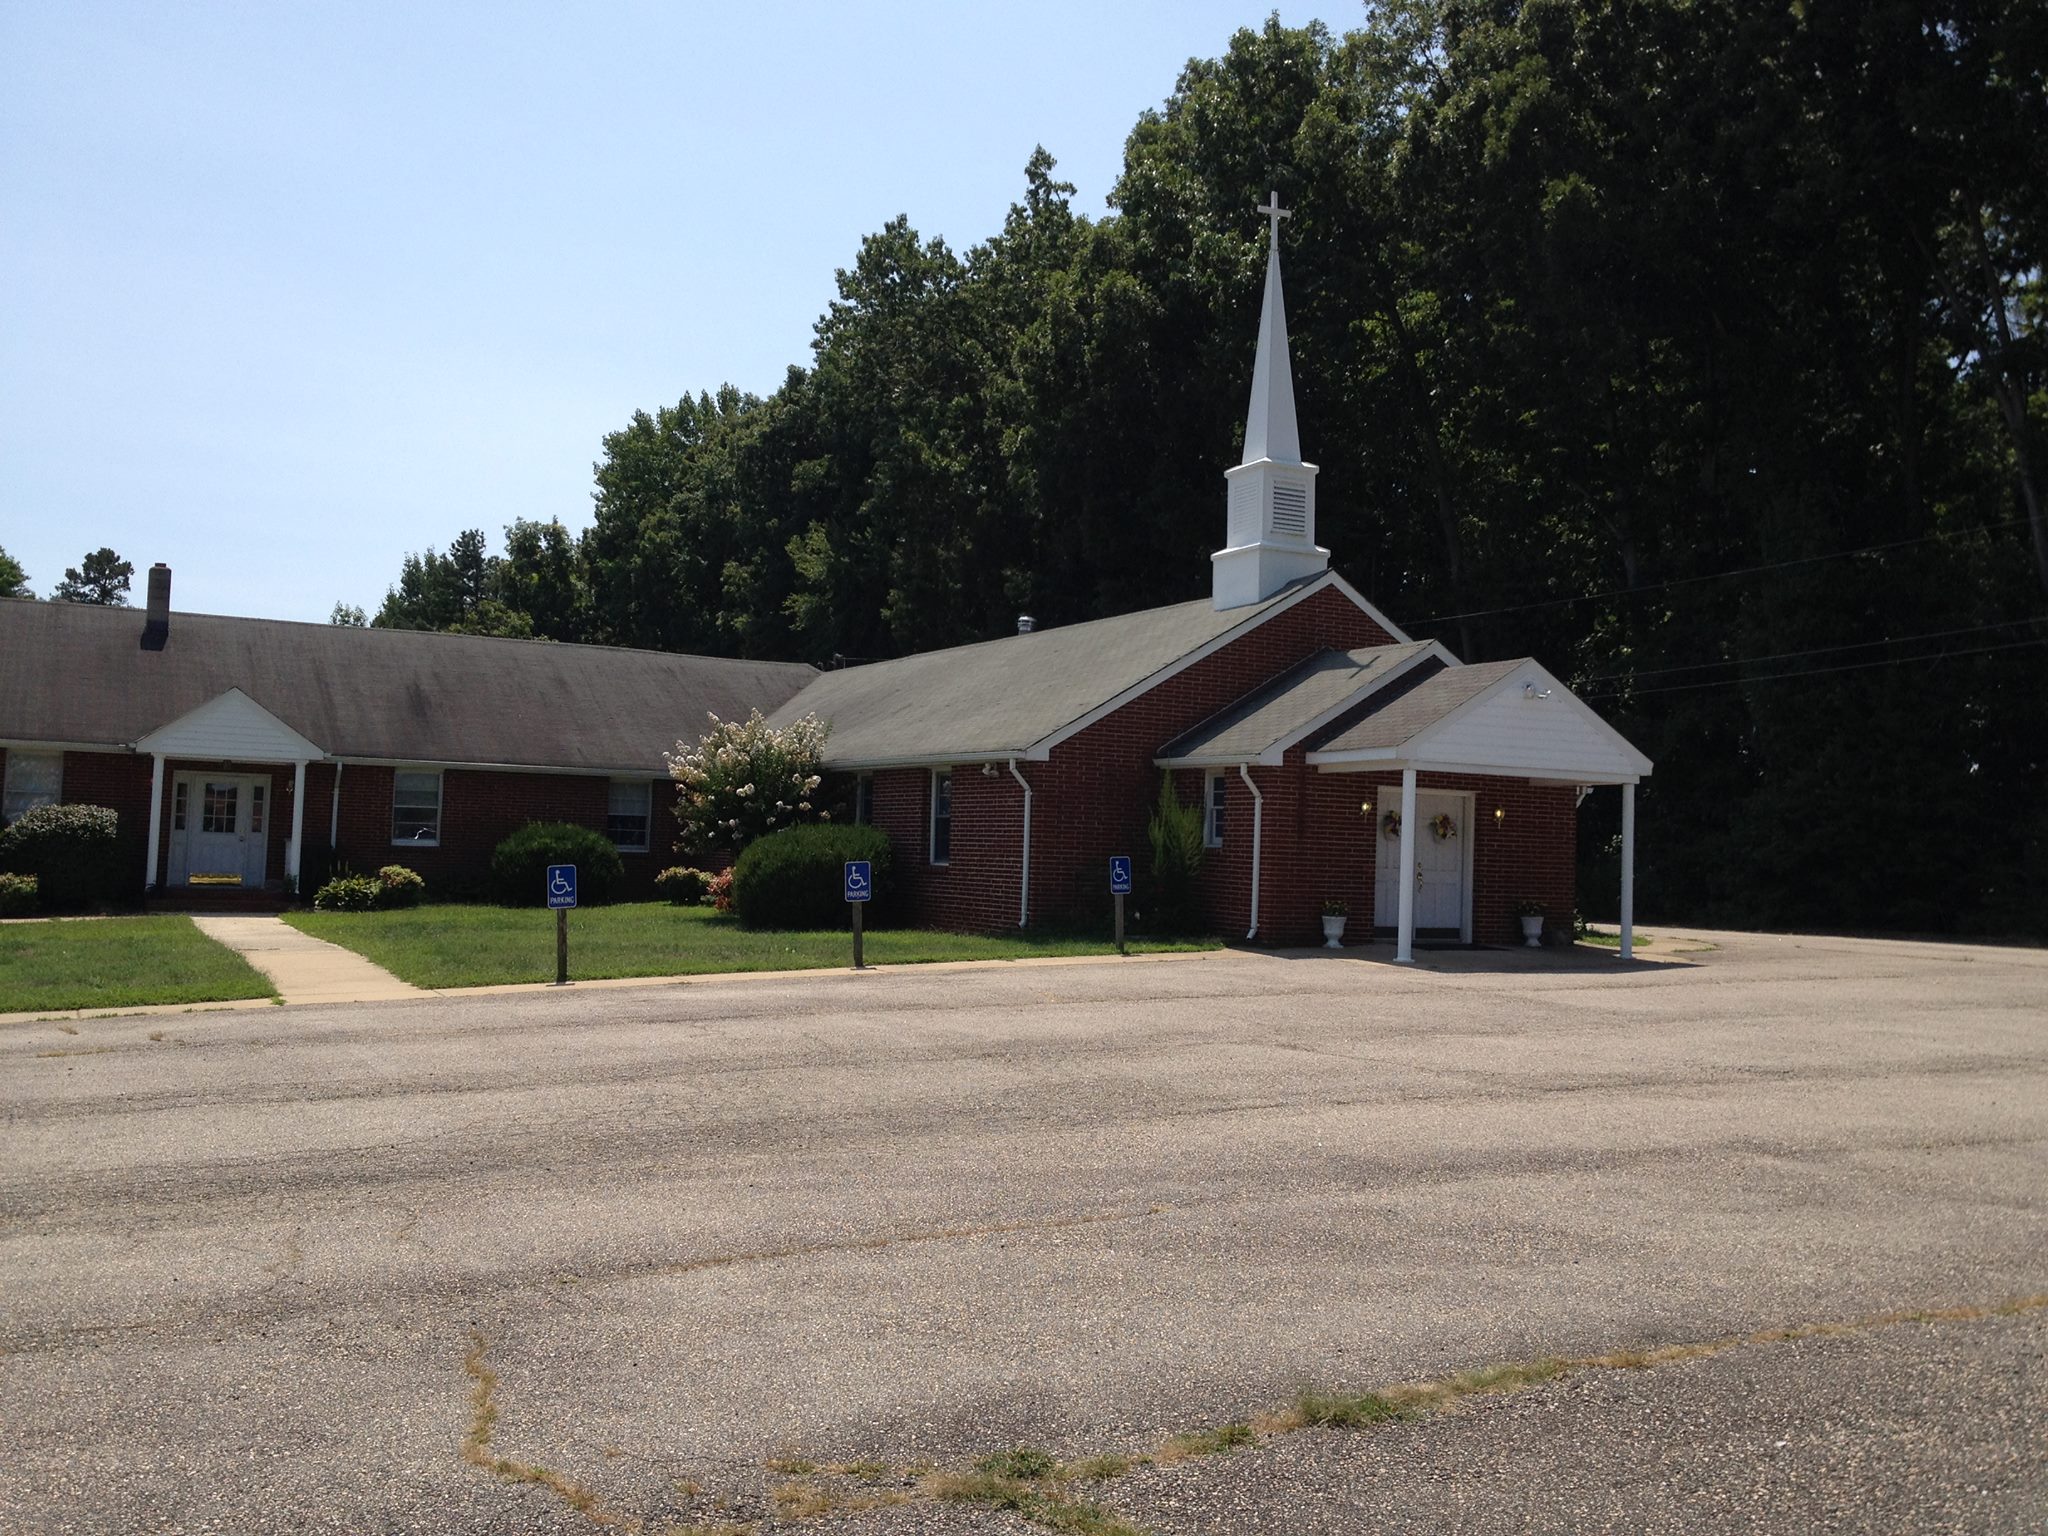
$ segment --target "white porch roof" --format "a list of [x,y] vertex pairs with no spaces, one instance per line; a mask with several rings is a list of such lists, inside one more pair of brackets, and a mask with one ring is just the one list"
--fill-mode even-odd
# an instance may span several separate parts
[[237,688],[231,688],[140,738],[133,744],[137,752],[173,757],[252,762],[301,762],[326,758],[326,750],[288,725]]

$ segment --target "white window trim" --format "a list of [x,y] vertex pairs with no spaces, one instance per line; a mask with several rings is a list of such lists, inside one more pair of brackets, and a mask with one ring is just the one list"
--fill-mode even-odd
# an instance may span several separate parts
[[640,843],[621,843],[613,840],[614,849],[622,853],[644,853],[650,851],[652,844],[652,830],[654,815],[653,781],[636,778],[613,778],[607,781],[607,822],[606,835],[610,840],[611,799],[612,791],[622,786],[638,787],[643,797],[644,811],[641,815],[645,825]]
[[[393,771],[391,811],[392,828],[391,845],[395,847],[414,848],[440,847],[441,842],[439,834],[445,815],[445,773],[438,768],[418,767],[397,767]],[[435,834],[432,839],[412,838],[401,839],[396,834],[398,784],[401,776],[406,774],[421,775],[432,775],[436,781]]]
[[1214,849],[1223,847],[1223,835],[1227,830],[1227,823],[1220,831],[1215,824],[1216,800],[1219,785],[1223,787],[1223,792],[1227,798],[1228,775],[1222,770],[1210,770],[1204,774],[1203,791],[1203,840],[1205,848]]
[[[950,785],[952,771],[950,767],[932,769],[928,814],[928,836],[927,851],[929,864],[935,867],[948,867],[951,862],[951,838],[953,818]],[[939,821],[939,785],[943,778],[948,784],[946,825],[947,829],[947,852],[944,858],[937,857],[937,832]]]

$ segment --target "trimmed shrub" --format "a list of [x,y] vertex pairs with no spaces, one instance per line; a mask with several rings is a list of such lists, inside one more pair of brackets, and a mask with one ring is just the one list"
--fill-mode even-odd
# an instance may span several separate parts
[[425,894],[425,881],[418,873],[402,865],[393,864],[380,867],[376,879],[379,887],[376,904],[381,909],[407,908],[419,905]]
[[891,848],[888,836],[875,827],[820,824],[794,827],[768,835],[749,845],[734,865],[732,887],[734,907],[743,925],[752,928],[793,929],[848,928],[850,921],[842,887],[843,863],[861,858],[872,862],[874,886],[878,898],[887,893]]
[[1175,792],[1172,773],[1162,772],[1159,796],[1147,825],[1148,839],[1151,846],[1153,881],[1148,903],[1148,928],[1155,933],[1182,934],[1200,931],[1201,907],[1198,878],[1203,856],[1203,812],[1199,807],[1182,804]]
[[674,905],[683,906],[704,905],[708,899],[709,887],[713,877],[704,870],[687,867],[670,867],[659,872],[653,882],[656,893]]
[[313,904],[316,910],[331,911],[368,911],[378,905],[382,888],[379,882],[372,877],[343,873],[328,881],[315,895]]
[[118,819],[115,810],[91,805],[52,805],[32,808],[0,832],[0,871],[36,876],[41,904],[51,910],[90,904],[109,896],[116,884]]
[[33,875],[0,873],[0,917],[20,917],[32,915],[38,904],[38,879]]
[[734,874],[730,867],[712,875],[707,886],[706,899],[716,912],[729,915],[734,909],[732,890]]
[[499,843],[492,857],[491,869],[498,902],[514,907],[543,905],[546,867],[557,864],[576,865],[579,905],[605,904],[623,875],[623,866],[616,848],[604,834],[576,824],[535,822],[523,826]]

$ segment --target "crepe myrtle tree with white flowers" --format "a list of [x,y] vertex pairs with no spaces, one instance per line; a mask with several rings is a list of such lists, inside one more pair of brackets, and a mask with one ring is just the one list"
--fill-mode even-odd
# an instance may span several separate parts
[[729,721],[710,714],[711,728],[695,745],[679,740],[673,753],[665,754],[677,791],[675,813],[680,824],[679,847],[690,852],[739,851],[761,835],[793,825],[832,819],[818,799],[822,754],[829,727],[809,714],[780,729],[770,726],[757,708],[745,721]]

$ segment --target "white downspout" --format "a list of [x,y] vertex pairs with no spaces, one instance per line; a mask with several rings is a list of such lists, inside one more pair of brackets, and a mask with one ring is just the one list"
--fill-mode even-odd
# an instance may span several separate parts
[[1634,900],[1635,784],[1626,782],[1623,786],[1620,910],[1619,933],[1619,958],[1623,960],[1633,959]]
[[329,848],[331,853],[338,849],[339,806],[344,763],[336,760],[334,779],[331,787]]
[[165,759],[162,753],[152,753],[151,797],[148,836],[148,860],[146,868],[144,890],[146,894],[157,887],[158,881]]
[[1263,799],[1248,772],[1248,764],[1240,763],[1237,771],[1253,798],[1254,809],[1250,904],[1250,925],[1246,937],[1247,941],[1256,937],[1259,927],[1259,908]]
[[1018,770],[1016,759],[1012,758],[1007,763],[1009,773],[1023,791],[1022,850],[1020,884],[1020,913],[1018,925],[1021,929],[1028,926],[1030,884],[1030,865],[1032,818],[1032,788]]

